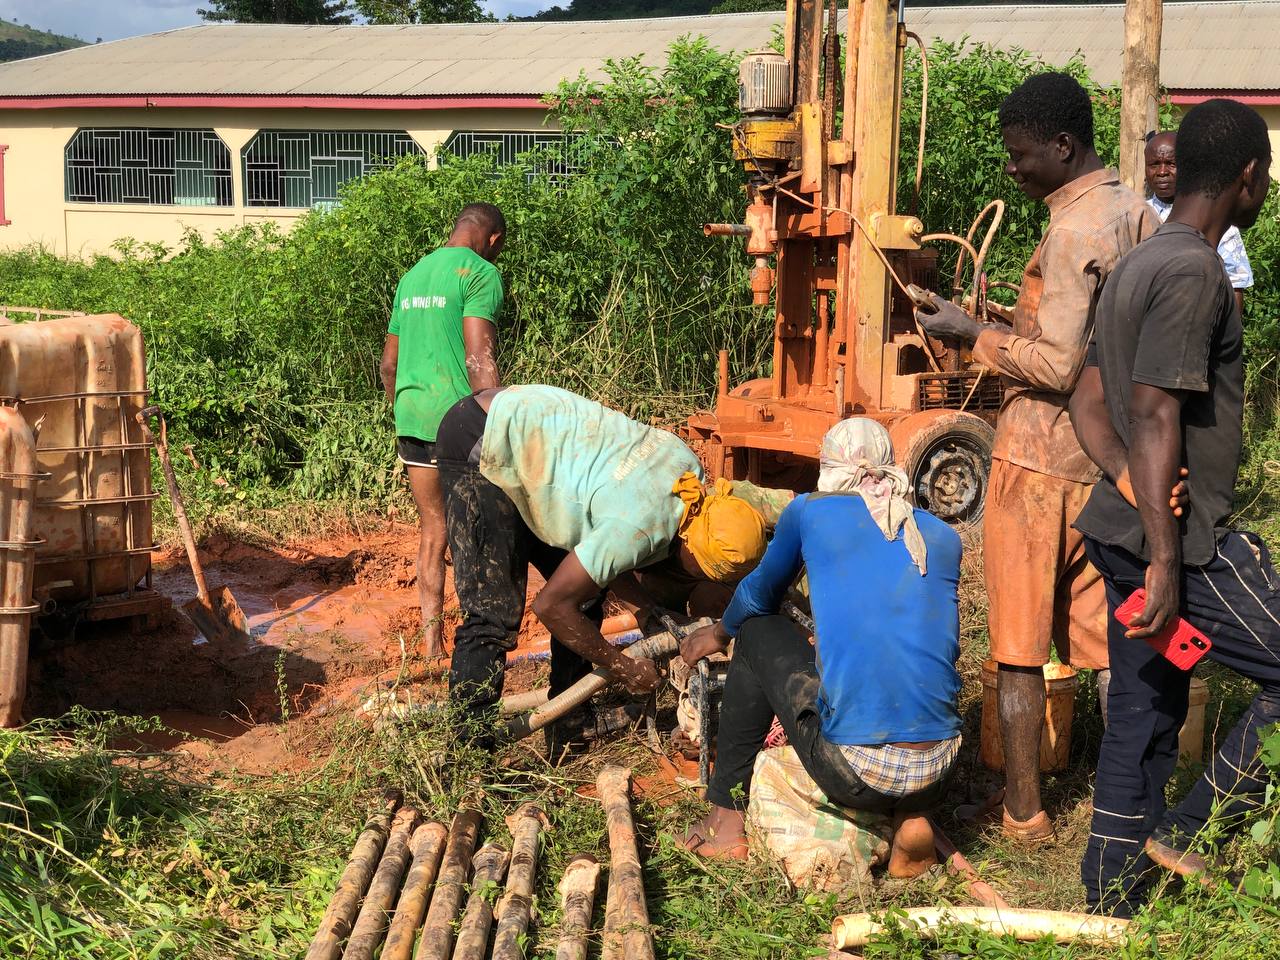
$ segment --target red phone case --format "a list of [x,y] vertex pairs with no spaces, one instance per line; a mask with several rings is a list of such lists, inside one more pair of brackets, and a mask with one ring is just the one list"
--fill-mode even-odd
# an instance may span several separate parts
[[[1145,639],[1150,646],[1177,667],[1185,671],[1190,671],[1212,646],[1211,641],[1191,624],[1179,617],[1158,635]],[[1144,608],[1146,600],[1145,589],[1139,588],[1115,611],[1116,619],[1127,627],[1133,617]]]

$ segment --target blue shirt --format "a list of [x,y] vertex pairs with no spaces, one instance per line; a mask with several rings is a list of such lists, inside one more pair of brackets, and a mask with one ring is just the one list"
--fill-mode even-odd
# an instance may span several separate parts
[[955,666],[959,653],[958,589],[962,548],[959,536],[946,523],[919,509],[914,514],[927,548],[927,575],[921,576],[901,540],[887,541],[859,496],[851,494],[808,494],[796,498],[782,513],[772,540],[759,566],[739,584],[722,621],[726,632],[735,636],[746,618],[774,614],[803,565],[807,572],[816,630],[816,656],[820,685],[817,707],[824,737],[832,743],[865,745],[949,739],[959,733],[961,724],[956,702],[962,684]]

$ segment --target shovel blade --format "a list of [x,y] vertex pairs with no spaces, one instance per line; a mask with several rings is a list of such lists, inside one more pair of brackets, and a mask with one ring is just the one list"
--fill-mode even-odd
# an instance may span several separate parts
[[184,604],[184,612],[210,643],[225,645],[247,645],[251,640],[248,632],[246,616],[227,587],[223,586],[211,589],[208,600],[197,597]]

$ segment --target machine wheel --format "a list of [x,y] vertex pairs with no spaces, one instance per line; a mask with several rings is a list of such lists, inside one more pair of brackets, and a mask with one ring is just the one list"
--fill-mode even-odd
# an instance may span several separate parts
[[938,410],[913,415],[894,425],[892,431],[899,462],[907,474],[916,505],[953,524],[978,521],[982,516],[989,477],[994,430],[987,422],[973,415],[961,412]]

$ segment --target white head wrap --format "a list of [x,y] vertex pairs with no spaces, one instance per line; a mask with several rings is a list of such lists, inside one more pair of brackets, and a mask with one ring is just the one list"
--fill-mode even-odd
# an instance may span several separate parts
[[887,430],[878,422],[864,418],[850,418],[839,422],[828,431],[822,442],[818,491],[852,493],[863,499],[872,518],[888,541],[896,540],[900,531],[905,546],[922,576],[926,573],[926,546],[915,521],[913,508],[908,500],[909,482],[905,472],[894,464],[892,444]]

